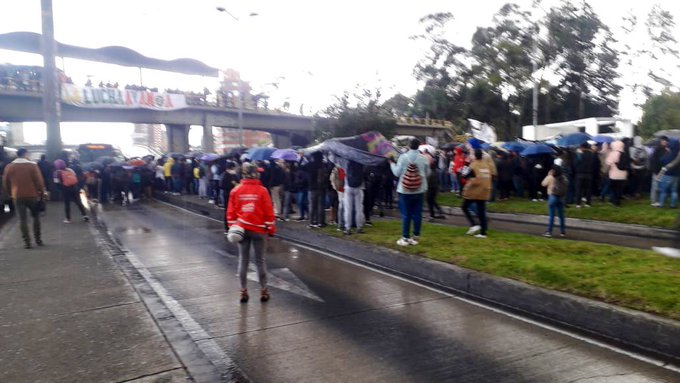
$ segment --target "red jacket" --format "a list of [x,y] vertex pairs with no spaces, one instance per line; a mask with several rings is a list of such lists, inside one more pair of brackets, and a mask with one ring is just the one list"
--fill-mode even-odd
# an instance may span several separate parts
[[274,211],[271,199],[267,190],[258,179],[243,179],[241,183],[232,190],[229,198],[228,207],[226,211],[227,225],[237,224],[247,230],[259,233],[272,235],[276,232]]

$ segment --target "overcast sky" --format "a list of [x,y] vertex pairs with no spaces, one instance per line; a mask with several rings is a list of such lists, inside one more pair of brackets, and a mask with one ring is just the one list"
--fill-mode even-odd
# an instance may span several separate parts
[[[397,92],[412,96],[419,87],[412,75],[413,68],[427,47],[408,38],[423,31],[418,18],[433,12],[451,12],[455,17],[449,36],[459,44],[468,45],[475,27],[489,25],[494,13],[507,1],[489,0],[470,2],[437,0],[395,1],[346,0],[342,1],[228,0],[127,0],[105,1],[83,0],[53,0],[55,35],[60,42],[96,48],[109,45],[127,46],[147,56],[168,59],[184,57],[195,58],[220,69],[235,68],[258,89],[272,92],[272,107],[279,107],[287,97],[296,113],[302,103],[306,113],[316,111],[333,102],[333,96],[358,86],[371,88],[380,87],[387,96]],[[91,74],[94,80],[140,83],[138,69],[58,58],[57,65],[64,68],[77,84],[83,84]],[[40,31],[40,0],[1,0],[4,12],[0,13],[0,33],[16,31]],[[641,1],[619,0],[614,7],[611,0],[590,0],[591,4],[606,23],[614,29],[630,8],[639,15],[644,15],[652,5]],[[150,86],[202,89],[206,85],[215,88],[215,80],[197,77],[143,70],[143,82]],[[0,50],[0,61],[22,64],[41,64],[41,57]],[[658,2],[680,18],[680,1],[664,0]],[[223,6],[239,20],[215,9]],[[279,90],[264,84],[278,82]],[[530,0],[516,1],[527,6]]]

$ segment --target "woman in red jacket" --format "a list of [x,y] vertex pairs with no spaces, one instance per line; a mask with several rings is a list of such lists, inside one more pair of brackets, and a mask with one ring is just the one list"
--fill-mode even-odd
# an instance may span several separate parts
[[247,288],[247,275],[251,244],[254,250],[255,262],[261,287],[261,302],[267,302],[270,297],[267,287],[267,275],[264,257],[266,235],[273,236],[275,233],[275,218],[271,199],[267,190],[259,180],[261,170],[254,164],[245,162],[242,166],[242,182],[231,191],[226,214],[226,220],[229,227],[236,226],[243,228],[242,239],[239,243],[239,274],[241,286],[240,302],[245,303],[249,300]]

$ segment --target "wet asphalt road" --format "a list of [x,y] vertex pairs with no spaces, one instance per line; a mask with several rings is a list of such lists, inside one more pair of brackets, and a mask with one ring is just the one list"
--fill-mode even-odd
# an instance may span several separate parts
[[238,303],[237,259],[235,249],[223,239],[221,223],[165,205],[153,202],[125,207],[107,206],[101,214],[109,229],[203,330],[207,336],[255,382],[616,382],[680,382],[680,374],[460,300],[447,295],[275,239],[268,241],[267,254],[272,300],[265,304],[259,303],[257,282],[249,281],[252,298],[248,304]]

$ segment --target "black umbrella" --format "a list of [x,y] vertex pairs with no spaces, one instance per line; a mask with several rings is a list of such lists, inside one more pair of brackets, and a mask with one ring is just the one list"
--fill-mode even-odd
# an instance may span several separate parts
[[243,154],[249,149],[245,147],[235,147],[237,148],[232,148],[232,150],[226,154],[226,157],[239,157]]
[[459,143],[447,143],[440,146],[440,149],[445,150],[452,150],[456,147],[460,145]]

